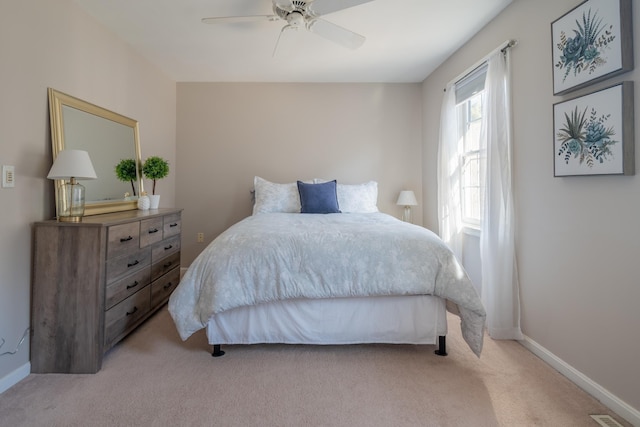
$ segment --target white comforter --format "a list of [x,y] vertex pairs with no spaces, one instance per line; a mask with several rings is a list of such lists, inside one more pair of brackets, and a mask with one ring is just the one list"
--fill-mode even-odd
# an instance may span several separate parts
[[403,222],[383,213],[351,214],[294,214],[276,213],[251,216],[234,225],[218,236],[193,262],[169,300],[169,310],[183,340],[204,327],[212,315],[237,307],[293,298],[322,298],[359,296],[428,294],[445,298],[460,316],[463,337],[478,357],[482,349],[485,312],[475,289],[450,250],[435,234],[424,228]]

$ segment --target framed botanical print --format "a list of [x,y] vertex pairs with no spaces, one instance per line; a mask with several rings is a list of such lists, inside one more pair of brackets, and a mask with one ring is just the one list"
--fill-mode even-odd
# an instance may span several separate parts
[[592,93],[554,104],[553,110],[554,118],[554,176],[603,175],[634,175],[634,116],[633,81],[620,83]]
[[551,24],[552,40],[553,74],[554,95],[560,95],[633,69],[632,23],[631,0],[586,0]]

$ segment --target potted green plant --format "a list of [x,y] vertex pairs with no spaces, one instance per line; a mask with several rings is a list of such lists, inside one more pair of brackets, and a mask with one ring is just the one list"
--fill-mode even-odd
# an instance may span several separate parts
[[115,171],[117,178],[121,181],[125,182],[129,181],[131,183],[133,196],[135,197],[136,195],[135,181],[137,180],[137,167],[135,159],[122,159],[115,167]]
[[164,178],[169,174],[169,166],[168,161],[158,156],[151,156],[145,160],[142,166],[142,171],[145,177],[153,181],[152,189],[152,193],[149,197],[151,201],[150,209],[157,209],[159,202],[159,195],[156,195],[156,186],[157,180]]

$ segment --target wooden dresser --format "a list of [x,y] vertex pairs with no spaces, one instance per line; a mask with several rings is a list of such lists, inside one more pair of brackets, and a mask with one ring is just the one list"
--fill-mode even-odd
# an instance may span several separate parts
[[84,217],[81,223],[64,223],[53,220],[34,223],[34,263],[32,287],[31,370],[35,373],[94,373],[100,370],[104,353],[165,304],[180,280],[181,209],[160,209],[145,211],[135,210]]

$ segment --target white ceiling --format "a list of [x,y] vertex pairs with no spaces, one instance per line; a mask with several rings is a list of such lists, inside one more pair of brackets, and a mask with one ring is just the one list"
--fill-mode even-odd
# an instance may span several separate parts
[[284,21],[208,25],[201,22],[203,17],[273,14],[270,0],[74,0],[85,10],[177,82],[195,81],[218,82],[420,82],[509,4],[513,0],[377,0],[323,16],[326,20],[367,37],[364,45],[356,50],[350,50],[304,30],[288,33],[287,41],[294,46],[293,54],[271,56]]

